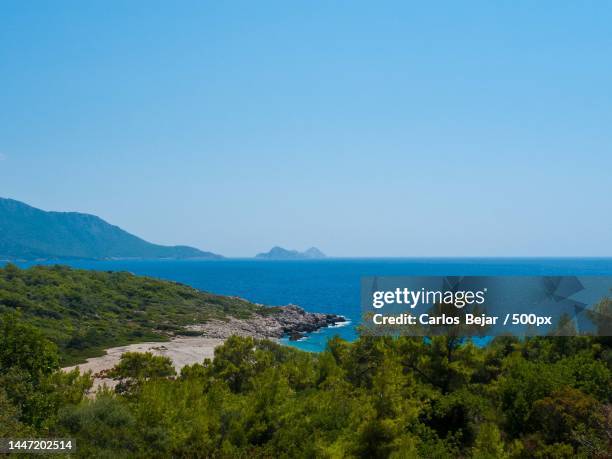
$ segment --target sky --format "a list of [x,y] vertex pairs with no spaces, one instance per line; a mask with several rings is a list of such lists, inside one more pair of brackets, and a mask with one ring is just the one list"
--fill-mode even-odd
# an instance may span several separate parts
[[314,1],[278,2],[34,1],[7,0],[0,4],[0,194],[46,210],[90,212],[150,241],[165,244],[186,244],[232,257],[250,256],[276,245],[302,250],[314,245],[331,256],[612,256],[612,4],[608,2],[525,1],[407,2]]

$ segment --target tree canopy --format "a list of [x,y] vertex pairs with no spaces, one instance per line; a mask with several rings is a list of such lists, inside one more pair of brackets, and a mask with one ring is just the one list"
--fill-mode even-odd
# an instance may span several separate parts
[[[64,338],[73,334],[44,331],[41,311],[56,311],[60,323],[75,324],[82,318],[96,325],[95,315],[130,312],[145,293],[153,304],[152,317],[173,299],[180,301],[174,313],[202,298],[188,288],[166,289],[166,284],[125,274],[75,274],[64,287],[62,268],[22,270],[9,266],[0,272],[0,424],[0,436],[76,438],[78,457],[162,458],[166,457],[333,458],[608,458],[612,449],[612,353],[609,338],[573,337],[496,338],[482,348],[468,340],[442,336],[428,338],[362,336],[352,343],[333,337],[322,353],[307,353],[269,341],[233,336],[215,350],[214,359],[187,366],[177,374],[168,358],[128,352],[108,374],[120,381],[115,390],[103,389],[90,396],[91,375],[59,371],[59,363],[71,351]],[[64,291],[46,305],[37,300],[45,289]],[[106,299],[92,291],[98,288],[113,295]],[[21,305],[9,310],[8,303]],[[109,284],[118,288],[105,290]]]

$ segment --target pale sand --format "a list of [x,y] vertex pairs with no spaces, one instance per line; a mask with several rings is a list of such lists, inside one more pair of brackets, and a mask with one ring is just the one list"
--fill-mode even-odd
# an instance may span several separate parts
[[113,368],[119,361],[122,354],[126,352],[150,352],[155,355],[166,356],[172,360],[178,374],[182,367],[195,363],[202,363],[205,358],[213,358],[215,348],[223,343],[225,339],[198,337],[177,337],[168,342],[147,342],[106,349],[106,355],[87,359],[86,363],[64,368],[63,371],[70,371],[78,367],[82,373],[91,370],[94,377],[94,384],[92,388],[94,392],[103,385],[110,387],[116,386],[116,381],[106,378],[95,377],[99,372]]

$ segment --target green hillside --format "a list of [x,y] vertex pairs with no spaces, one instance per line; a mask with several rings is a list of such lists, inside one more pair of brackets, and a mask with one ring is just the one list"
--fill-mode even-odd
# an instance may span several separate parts
[[237,317],[246,317],[264,308],[243,300],[206,293],[181,284],[133,275],[126,272],[102,272],[78,270],[63,266],[36,266],[24,270],[10,264],[0,270],[0,314],[18,311],[22,318],[40,330],[50,339],[58,345],[64,364],[81,360],[85,357],[103,354],[101,349],[131,342],[163,340],[171,333],[188,333],[183,326],[229,315]]
[[0,259],[74,258],[98,259],[105,258],[222,258],[218,255],[187,246],[162,246],[147,242],[93,215],[71,212],[47,212],[27,205],[15,200],[0,198]]

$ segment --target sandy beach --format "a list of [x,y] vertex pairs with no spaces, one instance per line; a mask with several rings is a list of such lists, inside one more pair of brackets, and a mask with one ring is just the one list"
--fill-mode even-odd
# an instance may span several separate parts
[[187,329],[200,332],[205,336],[191,337],[176,337],[167,342],[147,342],[110,348],[106,350],[106,355],[87,359],[85,363],[64,368],[63,371],[70,371],[78,367],[82,373],[91,370],[94,377],[93,393],[104,384],[113,388],[118,382],[108,378],[100,377],[99,372],[113,368],[120,360],[121,355],[127,352],[150,352],[156,355],[170,357],[178,374],[184,366],[196,363],[201,363],[206,358],[214,358],[214,349],[232,335],[243,336],[249,336],[259,339],[269,339],[276,340],[285,335],[299,337],[308,332],[346,322],[344,317],[332,314],[310,313],[295,305],[288,305],[275,308],[276,312],[272,315],[265,315],[255,314],[247,319],[239,319],[228,315],[224,320],[212,319],[205,323],[186,327]]
[[225,339],[201,337],[177,337],[168,342],[147,342],[111,348],[107,349],[104,356],[90,358],[84,363],[77,365],[63,368],[64,371],[70,371],[78,367],[82,373],[91,370],[94,378],[93,392],[105,384],[110,387],[114,387],[117,382],[111,379],[95,377],[99,372],[110,369],[118,363],[122,354],[129,352],[150,352],[155,355],[166,356],[172,360],[178,373],[182,367],[195,363],[200,363],[206,358],[213,358],[215,348],[223,343]]

